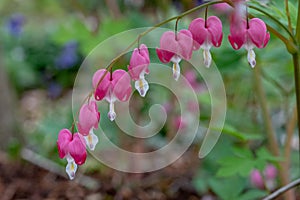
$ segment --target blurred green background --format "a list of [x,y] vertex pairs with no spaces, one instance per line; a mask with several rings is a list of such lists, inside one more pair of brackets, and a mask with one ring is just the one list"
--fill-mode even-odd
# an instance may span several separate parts
[[[61,177],[66,160],[59,160],[56,145],[57,135],[60,129],[70,127],[72,123],[71,96],[76,73],[84,59],[94,47],[102,41],[117,33],[139,27],[148,27],[203,3],[202,1],[177,0],[155,0],[151,1],[141,0],[68,0],[64,1],[50,0],[39,1],[31,0],[0,0],[0,55],[1,79],[0,118],[1,149],[0,170],[0,193],[9,199],[34,197],[42,198],[137,199],[200,199],[211,200],[215,199],[234,200],[259,199],[280,186],[283,181],[278,173],[272,181],[273,187],[257,188],[251,181],[251,172],[256,168],[263,174],[264,169],[271,164],[280,172],[280,163],[288,162],[287,171],[289,181],[299,177],[299,149],[295,126],[292,126],[292,138],[289,146],[290,154],[284,154],[285,140],[289,126],[294,119],[295,101],[292,60],[283,43],[271,34],[270,43],[263,49],[255,49],[257,60],[256,70],[252,70],[248,65],[244,48],[238,51],[233,50],[227,39],[229,31],[228,11],[222,11],[215,7],[209,7],[209,15],[218,15],[222,21],[224,35],[221,48],[211,48],[214,61],[222,75],[226,90],[227,100],[227,113],[225,125],[221,138],[211,153],[203,159],[198,159],[198,152],[202,141],[201,132],[185,155],[166,169],[147,174],[129,174],[113,171],[90,156],[80,171],[85,177],[72,183]],[[197,77],[192,81],[196,87],[201,113],[200,122],[204,127],[208,126],[210,115],[210,96],[200,75],[183,63],[183,74],[192,73]],[[282,156],[273,155],[268,146],[269,141],[258,94],[258,87],[263,87],[276,140]],[[170,111],[171,117],[154,141],[143,144],[145,152],[155,149],[155,145],[169,141],[168,130],[184,120],[176,112]],[[133,102],[141,106],[132,111],[133,117],[142,115],[147,116],[148,109],[155,101],[155,95],[162,95],[170,102],[171,106],[176,106],[172,96],[162,88],[154,88],[153,98],[149,98],[143,102],[138,98]],[[249,2],[264,8],[287,26],[283,1],[275,0],[264,4],[254,1]],[[13,195],[9,196],[10,186],[16,184],[18,179],[31,180],[31,170],[34,182],[31,188],[17,186]],[[200,10],[180,20],[179,28],[187,28],[191,20],[197,17],[204,17],[204,10]],[[113,127],[115,142],[131,148],[130,138],[124,138],[121,131]],[[297,9],[297,0],[289,1],[292,24],[296,24]],[[260,17],[280,31],[274,22],[252,10],[248,10],[253,14]],[[120,66],[127,66],[129,57],[120,61]],[[6,171],[12,166],[19,166],[12,170],[16,173],[12,175]],[[174,28],[175,20],[163,26],[170,28]],[[296,197],[300,198],[299,189],[292,192]],[[100,126],[109,127],[106,122],[101,119]],[[158,60],[153,50],[151,58]],[[44,171],[37,171],[36,165],[41,167]],[[27,163],[33,163],[33,167]]]

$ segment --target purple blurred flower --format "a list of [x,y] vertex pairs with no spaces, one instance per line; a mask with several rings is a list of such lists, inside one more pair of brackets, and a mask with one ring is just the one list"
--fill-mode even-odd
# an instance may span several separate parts
[[55,82],[51,82],[48,87],[48,95],[51,99],[55,99],[59,97],[61,95],[62,91],[62,86],[59,84]]
[[9,19],[8,19],[6,24],[8,32],[13,36],[18,37],[22,33],[23,27],[25,20],[24,16],[21,14],[14,14],[12,15],[11,15]]
[[68,69],[74,67],[74,65],[78,62],[79,58],[77,51],[78,47],[78,43],[75,41],[71,41],[69,42],[68,42],[64,45],[62,50],[59,55],[55,61],[56,67],[59,69]]

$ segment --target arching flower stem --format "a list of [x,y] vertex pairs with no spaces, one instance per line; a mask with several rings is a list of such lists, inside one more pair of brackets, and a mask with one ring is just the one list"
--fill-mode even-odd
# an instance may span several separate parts
[[[178,20],[202,8],[207,7],[211,5],[222,3],[226,3],[231,6],[235,6],[231,0],[220,0],[216,1],[212,1],[204,3],[198,6],[184,12],[177,16],[172,17],[155,25],[147,30],[138,35],[136,39],[131,43],[129,45],[125,50],[113,59],[111,61],[107,66],[106,69],[107,70],[99,80],[97,87],[101,83],[106,75],[112,68],[114,63],[116,62],[123,56],[137,43],[139,43],[140,39],[147,34],[157,28],[174,20]],[[267,12],[253,5],[248,5],[248,7],[253,9],[263,14],[277,23],[280,27],[284,29],[287,34],[292,38],[294,44],[290,44],[290,41],[286,38],[280,33],[276,30],[267,24],[266,24],[269,31],[275,35],[287,45],[294,47],[297,42],[297,41],[294,35],[290,32],[286,26],[285,26],[278,20]],[[86,103],[84,102],[96,91],[92,90],[89,94],[84,100],[82,104]],[[297,28],[297,32],[296,37],[300,39],[300,30],[299,32]],[[299,29],[300,25],[299,15],[298,16],[297,26]],[[249,17],[253,17],[250,14]]]

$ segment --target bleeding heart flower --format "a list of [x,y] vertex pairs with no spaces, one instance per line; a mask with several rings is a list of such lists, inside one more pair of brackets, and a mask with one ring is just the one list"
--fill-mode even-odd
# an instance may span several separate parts
[[268,164],[265,169],[264,171],[265,183],[266,187],[270,190],[271,190],[275,189],[276,185],[277,170],[275,166],[271,164]]
[[252,49],[256,47],[259,48],[264,48],[267,44],[270,38],[270,34],[267,31],[266,25],[265,24],[262,20],[257,18],[252,18],[247,24],[247,20],[242,20],[241,25],[237,25],[233,23],[230,24],[230,34],[228,38],[232,46],[236,51],[242,47],[244,47],[248,52],[248,57],[247,55],[248,61],[249,63],[252,68],[256,65],[255,54],[254,50]]
[[149,88],[148,82],[146,81],[144,76],[145,74],[149,74],[149,70],[148,67],[150,63],[149,53],[146,45],[142,44],[141,44],[139,49],[135,48],[133,52],[130,60],[130,64],[128,67],[128,71],[131,76],[134,81],[135,79],[135,87],[138,91],[143,98],[146,94]]
[[[115,70],[112,74],[105,69],[99,69],[93,76],[93,86],[95,90],[94,96],[97,101],[104,99],[109,102],[109,109],[108,118],[112,121],[116,118],[116,114],[114,110],[114,102],[118,100],[119,101],[127,101],[129,98],[132,90],[130,82],[130,77],[126,71],[122,70]],[[99,84],[100,79],[102,78],[105,73],[107,73],[104,78]]]
[[220,19],[218,17],[214,16],[210,16],[206,21],[204,19],[200,18],[194,19],[189,26],[189,31],[192,33],[194,41],[194,50],[199,50],[197,49],[201,48],[205,51],[203,51],[204,63],[206,67],[209,67],[211,63],[212,58],[211,57],[210,49],[212,46],[219,47],[221,44],[223,35],[222,30],[222,23]]
[[261,174],[258,170],[257,171],[256,169],[252,171],[250,177],[251,184],[255,187],[260,189],[264,189],[264,182],[263,178]]
[[186,60],[187,60],[191,59],[193,47],[193,40],[191,32],[188,30],[180,30],[176,36],[174,32],[170,31],[165,32],[162,36],[160,40],[160,48],[157,48],[156,51],[159,58],[163,63],[167,63],[171,61],[173,62],[173,76],[175,80],[179,80],[178,79],[180,75],[180,69],[179,62],[180,62],[182,58]]
[[250,180],[253,186],[260,189],[263,189],[268,188],[266,189],[271,190],[275,189],[276,185],[277,170],[275,166],[270,164],[268,164],[265,168],[263,172],[262,174],[261,172],[256,169],[253,170],[250,175]]
[[57,144],[59,155],[60,158],[66,158],[68,162],[67,166],[66,167],[66,171],[68,175],[71,180],[74,179],[76,171],[77,171],[77,165],[81,165],[84,164],[87,155],[86,152],[85,144],[81,134],[77,133],[76,132],[73,136],[72,133],[67,129],[62,129],[59,133],[58,137]]
[[81,108],[79,112],[79,116],[78,129],[79,133],[83,135],[87,145],[92,151],[95,147],[98,142],[98,137],[95,135],[93,130],[98,128],[98,124],[100,120],[100,113],[98,112],[98,108],[96,102],[91,100],[88,104],[84,104]]

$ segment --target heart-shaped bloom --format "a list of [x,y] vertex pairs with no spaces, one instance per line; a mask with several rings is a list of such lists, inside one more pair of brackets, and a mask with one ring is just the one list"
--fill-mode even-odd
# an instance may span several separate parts
[[252,170],[250,177],[251,184],[255,187],[261,189],[267,188],[269,190],[273,190],[276,186],[276,184],[277,170],[275,166],[271,164],[268,164],[265,168],[262,174],[261,172],[256,169]]
[[260,170],[255,169],[251,172],[250,177],[250,181],[253,186],[260,189],[264,189],[264,181],[262,176],[260,172],[258,171]]
[[272,189],[276,188],[276,184],[277,170],[275,166],[271,164],[269,164],[265,167],[264,171],[265,183],[266,187],[270,190],[274,190]]
[[209,67],[211,63],[212,58],[211,57],[210,49],[212,46],[219,47],[221,44],[223,35],[222,30],[222,23],[220,19],[218,17],[214,16],[210,16],[206,21],[204,19],[200,18],[194,19],[189,26],[189,30],[192,34],[194,41],[194,50],[199,50],[197,49],[202,48],[203,50],[204,63],[206,67]]
[[93,151],[95,147],[98,142],[98,137],[95,135],[93,130],[98,128],[98,124],[100,119],[100,114],[98,111],[97,103],[95,101],[91,101],[87,103],[89,104],[84,104],[81,108],[79,112],[79,116],[78,129],[79,133],[83,135],[87,145]]
[[234,49],[237,50],[243,47],[248,51],[248,56],[247,54],[248,61],[251,67],[253,68],[256,64],[255,55],[255,51],[254,53],[253,48],[257,47],[258,48],[264,48],[267,44],[270,38],[270,34],[267,31],[266,25],[265,24],[261,19],[257,18],[252,18],[247,24],[246,20],[242,20],[240,25],[237,25],[233,23],[230,24],[230,34],[228,37],[229,41]]
[[71,180],[74,179],[76,171],[77,171],[77,165],[81,165],[85,162],[87,154],[86,155],[86,150],[84,140],[81,134],[77,133],[76,132],[73,136],[72,133],[67,129],[62,129],[59,133],[58,137],[57,144],[59,155],[60,158],[66,158],[68,162],[67,166],[66,167],[66,171],[68,175]]
[[148,49],[146,45],[142,44],[141,44],[139,49],[135,48],[133,52],[130,60],[130,64],[128,67],[128,71],[131,76],[134,81],[135,79],[135,87],[138,91],[143,98],[146,94],[149,88],[148,82],[146,81],[144,76],[145,74],[149,74],[149,70],[148,67],[150,63],[150,61]]
[[[101,100],[105,98],[106,101],[109,102],[109,107],[108,118],[112,121],[116,118],[116,114],[114,110],[114,104],[116,100],[121,101],[123,102],[128,100],[130,96],[132,90],[130,82],[132,82],[131,81],[130,77],[126,71],[122,70],[115,70],[112,74],[105,69],[101,69],[97,71],[96,71],[94,75],[93,76],[93,86],[95,90],[94,96],[97,101]],[[103,81],[99,82],[103,76],[104,76]],[[106,73],[105,77],[104,75]]]
[[191,32],[188,30],[180,30],[176,35],[173,31],[168,31],[163,34],[160,40],[160,48],[157,48],[156,51],[159,58],[163,63],[169,63],[171,60],[173,63],[173,76],[175,80],[179,80],[178,79],[180,75],[180,69],[179,62],[180,62],[182,58],[186,60],[187,60],[191,59],[193,47],[193,40]]

